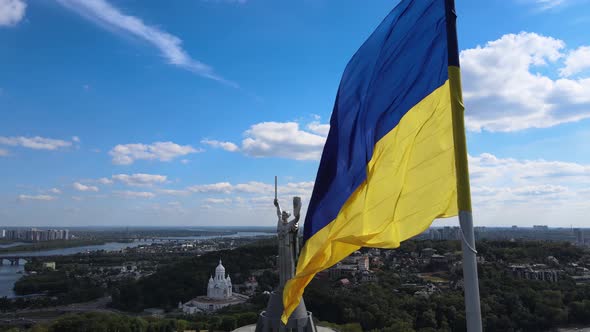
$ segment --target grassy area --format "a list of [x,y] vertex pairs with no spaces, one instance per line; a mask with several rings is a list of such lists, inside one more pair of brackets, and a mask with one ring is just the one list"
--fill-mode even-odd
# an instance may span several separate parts
[[13,319],[17,318],[42,319],[54,319],[66,313],[60,310],[46,310],[44,311],[21,312],[17,314],[13,313],[9,314],[0,314],[0,319]]

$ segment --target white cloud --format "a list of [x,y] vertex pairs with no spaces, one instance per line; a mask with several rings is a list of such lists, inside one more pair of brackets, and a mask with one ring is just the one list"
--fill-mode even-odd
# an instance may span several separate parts
[[[209,193],[230,194],[239,193],[255,195],[274,195],[274,184],[255,181],[248,181],[250,182],[241,183],[233,185],[229,182],[225,182],[210,184],[192,186],[187,189],[193,192],[200,193]],[[308,181],[306,182],[290,182],[284,185],[278,186],[278,194],[281,196],[297,196],[310,197],[313,189],[314,181]],[[242,199],[238,201],[245,201]]]
[[206,200],[205,198],[205,203],[214,204],[230,204],[232,201],[232,199],[228,198],[207,198]]
[[85,185],[78,182],[76,182],[72,184],[72,186],[75,190],[85,192],[97,192],[99,191],[98,187],[95,186]]
[[246,193],[269,194],[273,193],[274,191],[274,187],[273,185],[255,181],[250,181],[250,182],[239,184],[237,184],[232,188],[236,191]]
[[280,192],[287,195],[291,195],[310,196],[313,190],[314,185],[314,181],[308,181],[306,182],[290,182],[283,186],[279,187]]
[[326,137],[301,130],[298,123],[294,122],[288,122],[284,123],[276,122],[264,122],[253,125],[245,133],[246,137],[242,142],[242,150],[245,154],[256,157],[279,157],[300,160],[319,160]]
[[317,160],[320,158],[329,128],[329,124],[320,124],[317,120],[307,125],[307,131],[300,129],[299,123],[295,122],[264,122],[252,125],[249,129],[244,132],[244,137],[240,148],[235,143],[212,140],[203,140],[202,143],[215,147],[220,147],[231,152],[242,151],[245,155],[255,157],[275,157],[299,160]]
[[558,194],[568,191],[567,187],[555,185],[534,185],[532,186],[527,186],[515,189],[513,193],[517,195],[528,196],[542,196]]
[[22,194],[18,196],[18,200],[23,201],[31,200],[44,201],[51,201],[57,199],[57,197],[48,195],[26,195]]
[[119,32],[133,36],[146,42],[157,48],[168,63],[190,71],[204,77],[218,81],[236,87],[238,86],[234,83],[226,80],[214,72],[211,67],[191,57],[182,47],[182,40],[178,37],[156,27],[145,24],[140,18],[122,13],[119,9],[104,0],[58,0],[58,2],[65,7],[74,11],[89,20],[110,31]]
[[239,147],[235,144],[231,142],[223,142],[221,141],[204,139],[200,143],[205,144],[215,148],[221,148],[227,151],[231,152],[235,152],[239,150]]
[[566,77],[574,75],[579,73],[585,70],[590,69],[590,46],[582,46],[578,48],[569,52],[565,60],[565,67],[560,69],[560,75]]
[[5,26],[13,26],[19,23],[24,17],[27,5],[24,1],[20,0],[0,0],[0,27]]
[[103,177],[103,178],[98,179],[97,181],[102,184],[112,184],[113,182],[114,181],[108,178]]
[[50,192],[54,194],[61,194],[61,190],[57,188],[52,188],[48,190]]
[[127,191],[116,191],[115,194],[121,197],[130,198],[151,198],[155,197],[155,194],[151,192],[128,191]]
[[163,194],[175,196],[186,196],[190,194],[192,192],[188,190],[169,189],[160,189],[156,192]]
[[[482,46],[460,52],[464,95],[466,107],[466,125],[469,130],[478,131],[482,130],[507,132],[533,128],[543,128],[569,122],[573,122],[590,117],[590,78],[569,79],[565,78],[555,79],[538,71],[542,69],[548,72],[553,67],[560,65],[560,59],[564,58],[565,43],[557,39],[533,33],[522,32],[518,34],[507,34]],[[573,72],[573,67],[566,65],[565,73]]]
[[79,143],[80,142],[80,138],[77,136],[72,136],[72,141],[76,143]]
[[[500,158],[488,153],[484,153],[478,156],[469,156],[469,163],[474,204],[475,209],[482,208],[484,214],[488,214],[492,211],[511,211],[520,212],[524,209],[544,208],[548,204],[558,210],[567,204],[574,205],[582,202],[580,194],[590,185],[590,165],[557,161],[535,160],[520,160],[512,158]],[[520,207],[513,206],[520,203]]]
[[228,182],[222,182],[218,183],[202,185],[195,185],[187,188],[188,190],[192,192],[203,193],[230,193],[233,189],[232,185]]
[[307,131],[300,129],[299,123],[295,122],[264,122],[252,125],[249,129],[244,132],[245,139],[243,139],[241,147],[238,147],[235,143],[212,140],[203,140],[202,143],[215,147],[220,147],[231,152],[242,151],[245,155],[255,157],[275,157],[299,160],[316,160],[320,159],[323,148],[329,128],[329,124],[320,124],[317,120],[307,125]]
[[316,134],[323,136],[327,136],[329,132],[330,126],[329,124],[322,124],[317,121],[315,121],[308,124],[307,127],[308,130]]
[[9,151],[4,149],[0,149],[0,157],[7,156],[9,155]]
[[0,144],[3,145],[14,146],[18,146],[32,149],[43,150],[55,150],[72,146],[72,142],[63,140],[57,139],[46,138],[38,136],[32,137],[25,137],[21,136],[15,137],[10,137],[0,136]]
[[564,4],[567,1],[563,0],[535,0],[536,5],[537,5],[540,10],[546,10],[554,8]]
[[112,176],[112,179],[125,184],[129,186],[152,186],[152,185],[165,183],[167,179],[167,176],[162,175],[139,173],[129,175],[127,174],[117,174]]
[[109,153],[112,157],[112,163],[120,165],[128,165],[137,160],[151,160],[170,161],[178,157],[193,153],[202,152],[189,145],[182,146],[172,142],[156,142],[148,145],[139,143],[133,144],[116,145]]
[[473,184],[478,185],[493,186],[491,185],[501,186],[506,184],[519,185],[550,184],[560,184],[566,182],[570,182],[579,184],[584,183],[590,183],[590,166],[576,163],[558,161],[534,160],[521,160],[510,158],[500,158],[488,153],[484,153],[477,156],[469,156],[469,162],[471,179]]

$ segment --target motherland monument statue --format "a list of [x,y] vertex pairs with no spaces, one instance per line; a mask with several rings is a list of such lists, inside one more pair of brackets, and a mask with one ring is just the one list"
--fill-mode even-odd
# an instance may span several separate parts
[[277,178],[275,175],[275,196],[274,203],[278,218],[277,228],[278,242],[278,259],[277,263],[278,267],[280,283],[277,289],[271,293],[266,310],[260,313],[256,327],[256,331],[298,331],[313,332],[317,331],[313,321],[311,312],[307,311],[303,299],[291,315],[286,325],[281,322],[281,317],[283,310],[282,293],[286,282],[294,276],[299,250],[299,243],[298,238],[301,201],[301,197],[293,197],[293,219],[289,221],[290,214],[287,211],[281,210],[277,195]]

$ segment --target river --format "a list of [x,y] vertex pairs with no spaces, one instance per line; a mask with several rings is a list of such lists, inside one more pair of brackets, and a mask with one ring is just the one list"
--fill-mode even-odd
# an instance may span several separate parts
[[23,245],[27,245],[31,243],[19,242],[12,242],[14,243],[0,244],[0,248],[7,248],[15,246]]
[[[134,247],[154,243],[151,241],[135,241],[130,243],[111,242],[100,245],[93,245],[77,247],[57,249],[37,251],[27,252],[17,252],[4,254],[0,254],[0,258],[8,256],[24,256],[37,257],[63,255],[71,255],[79,253],[101,250],[110,251],[115,251],[130,247]],[[24,270],[24,265],[14,266],[10,266],[8,261],[4,261],[4,265],[0,265],[0,297],[14,297],[13,287],[15,282],[21,277]],[[203,240],[215,238],[234,238],[245,237],[268,236],[273,236],[273,233],[257,232],[238,232],[235,234],[219,236],[220,235],[204,236],[172,237],[163,237],[155,239],[172,240]]]

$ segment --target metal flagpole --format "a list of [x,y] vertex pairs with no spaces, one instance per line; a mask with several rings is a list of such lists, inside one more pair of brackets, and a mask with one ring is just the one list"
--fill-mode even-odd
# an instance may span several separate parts
[[467,152],[464,121],[464,108],[462,98],[461,80],[459,66],[459,55],[456,26],[456,16],[454,0],[445,0],[449,69],[449,78],[453,124],[453,131],[455,150],[455,156],[459,218],[462,236],[463,268],[466,320],[468,332],[481,332],[482,328],[478,276],[475,244],[474,237],[469,179]]

